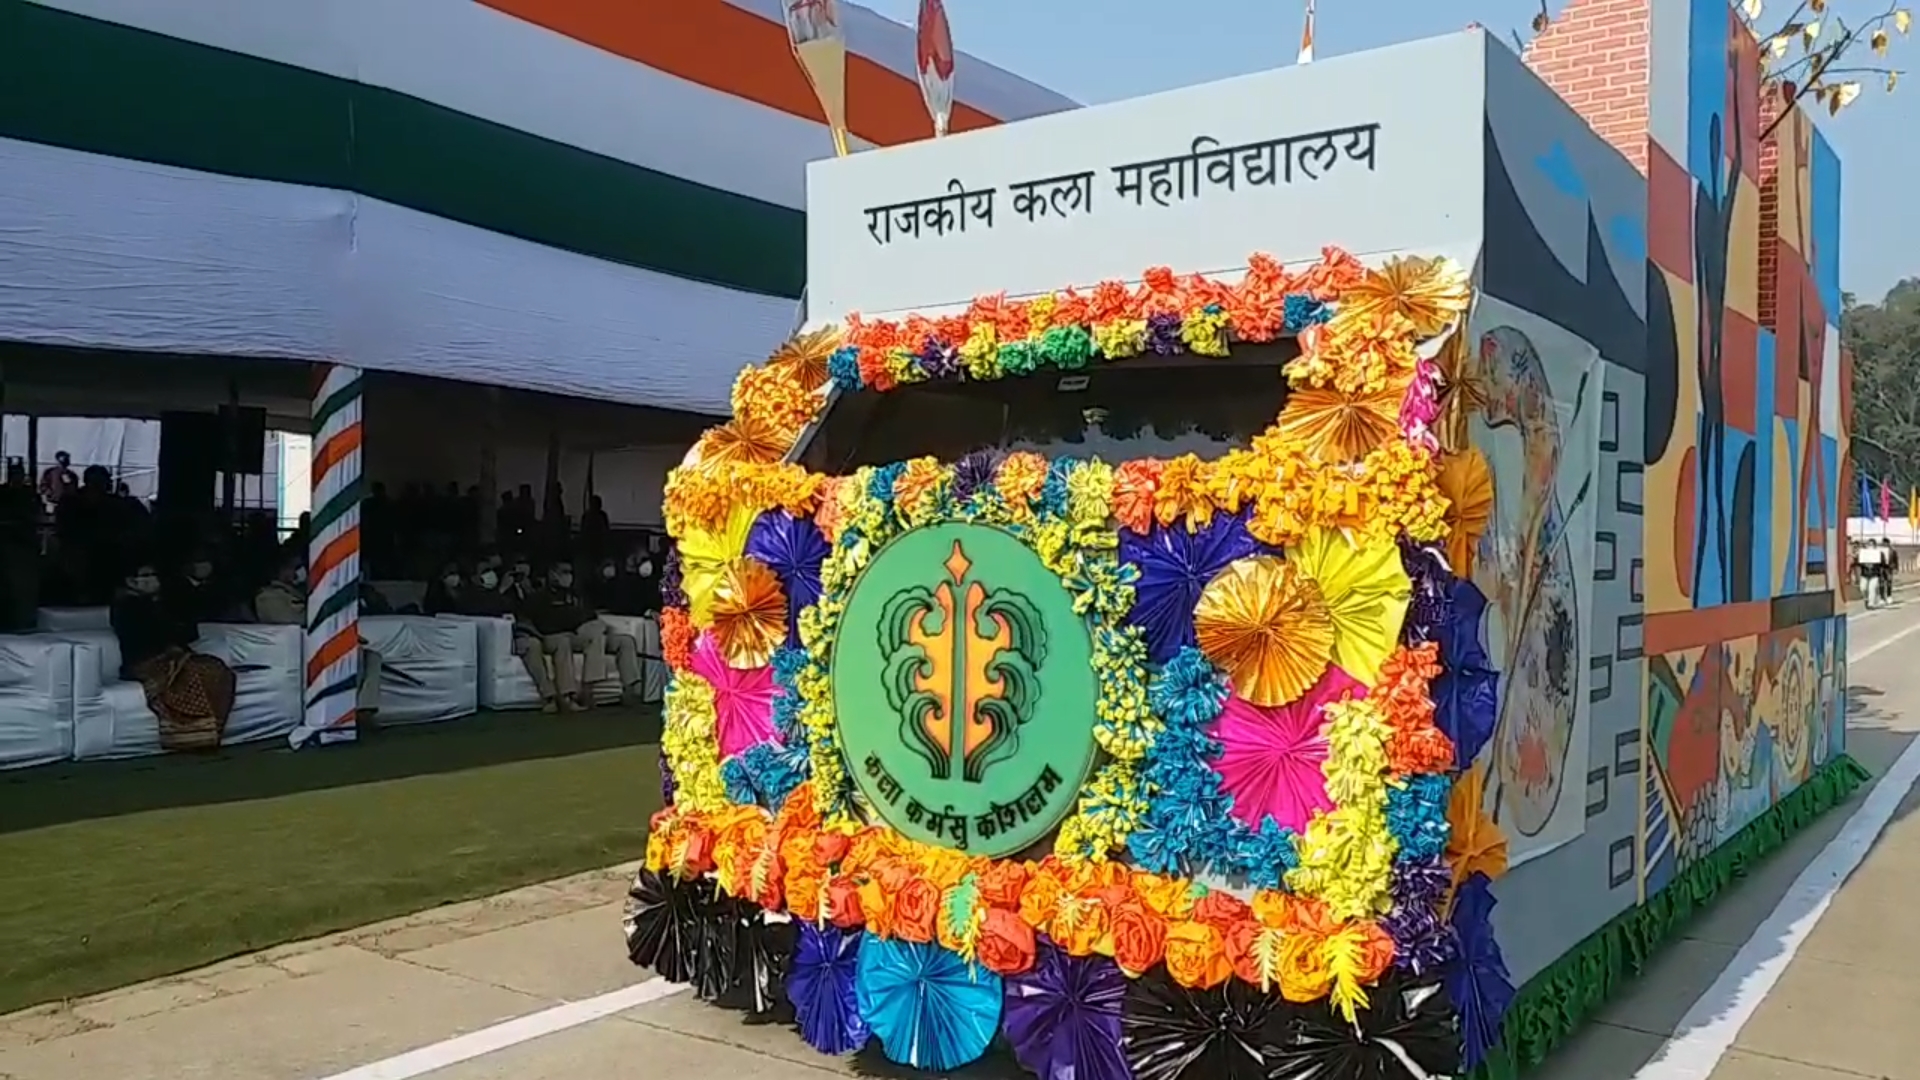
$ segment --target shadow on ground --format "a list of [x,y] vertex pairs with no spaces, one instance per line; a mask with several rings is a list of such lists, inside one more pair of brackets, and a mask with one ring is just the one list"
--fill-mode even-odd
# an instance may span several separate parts
[[508,763],[564,757],[658,742],[662,728],[658,706],[634,708],[604,707],[582,714],[552,716],[526,712],[484,713],[454,722],[367,729],[358,743],[294,752],[279,741],[226,748],[207,754],[179,754],[111,762],[67,763],[0,774],[0,834],[171,808],[249,801],[305,792],[469,770]]

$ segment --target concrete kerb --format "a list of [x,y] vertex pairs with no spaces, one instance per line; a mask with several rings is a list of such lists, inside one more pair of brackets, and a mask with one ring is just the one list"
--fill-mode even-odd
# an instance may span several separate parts
[[637,865],[637,860],[472,900],[455,903],[315,938],[279,945],[186,972],[133,984],[86,997],[39,1005],[0,1017],[0,1051],[71,1036],[214,999],[244,993],[288,979],[303,978],[325,970],[328,951],[347,946],[390,959],[431,946],[593,908],[622,899]]

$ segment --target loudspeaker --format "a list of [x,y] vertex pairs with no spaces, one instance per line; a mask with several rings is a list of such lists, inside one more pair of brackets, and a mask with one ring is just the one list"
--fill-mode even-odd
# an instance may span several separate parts
[[216,413],[182,412],[162,412],[160,450],[157,471],[159,509],[169,517],[196,516],[211,512],[214,506],[215,476],[220,470],[224,435],[220,418]]
[[219,409],[219,420],[222,431],[219,464],[221,471],[246,475],[261,475],[264,471],[264,452],[266,432],[266,412],[265,408],[224,405]]

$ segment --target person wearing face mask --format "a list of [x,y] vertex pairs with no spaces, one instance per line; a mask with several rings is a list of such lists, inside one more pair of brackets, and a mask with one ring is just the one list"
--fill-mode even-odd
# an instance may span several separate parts
[[231,601],[225,590],[216,582],[214,565],[211,555],[203,550],[196,550],[188,559],[169,590],[169,602],[180,612],[182,617],[198,622],[218,621],[229,614]]
[[600,606],[611,613],[633,616],[656,615],[661,606],[661,592],[653,558],[642,549],[630,552],[609,583]]
[[159,575],[151,564],[140,564],[126,576],[110,604],[110,621],[121,648],[123,662],[121,678],[140,683],[148,704],[158,720],[161,746],[168,751],[217,748],[234,705],[236,674],[219,659],[191,650],[200,632],[197,624],[166,599]]
[[592,707],[591,693],[582,691],[573,658],[578,654],[589,679],[605,665],[606,627],[576,591],[571,564],[562,560],[551,565],[541,586],[518,591],[511,580],[502,592],[513,599],[513,650],[521,659],[541,698],[543,713],[583,710]]
[[498,560],[490,558],[481,562],[476,571],[453,595],[453,613],[471,617],[503,617],[512,613],[508,598],[503,592]]

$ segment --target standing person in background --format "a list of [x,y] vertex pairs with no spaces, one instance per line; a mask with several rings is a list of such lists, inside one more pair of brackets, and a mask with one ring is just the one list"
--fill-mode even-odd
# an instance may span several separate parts
[[588,497],[588,505],[580,520],[580,535],[582,546],[587,557],[592,560],[598,560],[611,553],[611,524],[600,495],[594,494]]
[[1864,543],[1858,553],[1857,557],[1865,605],[1869,610],[1881,606],[1882,578],[1880,572],[1880,565],[1882,561],[1882,552],[1878,544],[1871,540]]
[[40,553],[38,536],[42,505],[31,483],[24,460],[16,458],[7,460],[4,484],[0,484],[0,633],[30,630],[35,626],[39,592]]
[[55,455],[55,464],[43,471],[39,485],[39,496],[48,507],[54,507],[67,495],[79,488],[81,482],[71,467],[71,457],[67,451],[58,451]]

